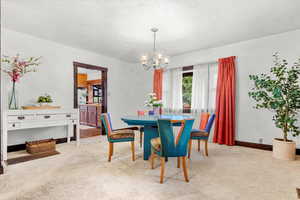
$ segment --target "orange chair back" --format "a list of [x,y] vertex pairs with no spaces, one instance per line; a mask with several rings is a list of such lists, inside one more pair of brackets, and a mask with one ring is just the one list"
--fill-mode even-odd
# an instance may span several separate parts
[[208,113],[201,113],[200,118],[200,124],[199,128],[200,130],[204,130],[206,127],[210,114]]
[[145,111],[141,110],[138,110],[137,112],[138,116],[144,116],[145,115]]

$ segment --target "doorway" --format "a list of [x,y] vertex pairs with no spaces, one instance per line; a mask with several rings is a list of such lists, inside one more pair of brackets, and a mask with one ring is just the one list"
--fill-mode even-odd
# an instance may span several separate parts
[[73,62],[74,72],[74,108],[78,108],[80,113],[80,137],[83,138],[91,137],[106,134],[102,126],[101,119],[100,120],[101,113],[107,113],[107,68],[77,62]]

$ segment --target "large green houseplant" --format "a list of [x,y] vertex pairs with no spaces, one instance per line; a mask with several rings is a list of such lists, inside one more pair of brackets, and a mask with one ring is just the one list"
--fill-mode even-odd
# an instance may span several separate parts
[[299,110],[300,108],[300,88],[299,84],[300,66],[300,59],[289,68],[287,61],[279,58],[277,52],[274,56],[274,66],[271,67],[270,74],[250,75],[249,78],[254,82],[254,86],[249,93],[249,96],[257,102],[255,109],[267,109],[274,112],[273,119],[276,126],[282,130],[283,134],[283,139],[274,138],[273,142],[273,156],[277,158],[289,160],[293,160],[295,157],[296,143],[288,138],[289,134],[295,137],[300,134],[299,126],[296,124]]

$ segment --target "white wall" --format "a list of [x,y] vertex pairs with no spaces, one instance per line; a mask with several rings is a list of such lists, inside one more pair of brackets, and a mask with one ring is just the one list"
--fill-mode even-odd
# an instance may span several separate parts
[[[108,68],[108,110],[112,115],[113,124],[114,128],[122,127],[126,125],[119,119],[126,115],[135,114],[136,110],[142,107],[145,96],[150,89],[148,84],[143,84],[151,82],[151,77],[148,72],[143,71],[135,65],[91,52],[85,50],[77,49],[62,45],[54,42],[41,39],[25,34],[2,28],[1,33],[1,44],[2,54],[11,56],[19,53],[21,57],[38,56],[42,56],[41,64],[38,68],[38,72],[34,73],[29,73],[24,76],[18,84],[20,101],[20,105],[33,104],[38,96],[45,93],[49,93],[55,99],[55,104],[60,105],[64,108],[73,108],[73,61],[76,61]],[[48,137],[52,137],[56,138],[65,137],[66,133],[64,128],[58,128],[36,129],[10,132],[8,140],[9,144],[16,144],[23,143],[27,140],[44,138]],[[1,79],[3,82],[3,106],[7,109],[8,93],[11,87],[11,84],[8,77],[4,73]]]
[[[280,52],[281,57],[287,59],[291,64],[298,58],[300,58],[300,30],[298,30],[280,34],[242,42],[220,47],[196,51],[177,56],[171,58],[171,67],[187,66],[200,63],[204,63],[217,60],[218,58],[232,56],[237,56],[237,94],[236,98],[237,102],[236,119],[237,119],[236,136],[236,140],[245,141],[258,143],[260,138],[263,138],[263,143],[267,144],[271,144],[274,137],[281,137],[281,133],[280,129],[275,128],[269,111],[261,111],[253,109],[254,102],[248,98],[248,93],[251,83],[248,78],[249,74],[257,74],[263,72],[269,72],[270,66],[272,66],[272,55],[276,52]],[[296,138],[298,148],[300,146],[300,137]]]

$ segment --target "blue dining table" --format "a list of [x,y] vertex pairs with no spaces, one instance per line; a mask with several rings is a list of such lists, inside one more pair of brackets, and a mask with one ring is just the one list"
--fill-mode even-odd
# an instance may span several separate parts
[[[143,126],[144,128],[144,132],[143,151],[143,156],[144,160],[148,160],[150,155],[151,155],[151,145],[150,141],[154,138],[159,137],[159,135],[157,125],[157,120],[160,119],[169,119],[173,121],[189,119],[193,118],[193,117],[185,115],[147,115],[143,116],[128,116],[121,118],[124,122],[131,126]],[[181,123],[175,123],[172,125],[176,126],[180,126]]]

